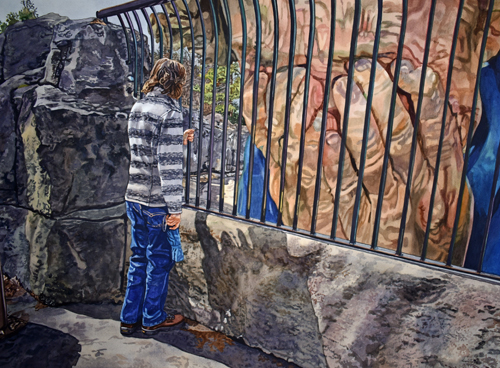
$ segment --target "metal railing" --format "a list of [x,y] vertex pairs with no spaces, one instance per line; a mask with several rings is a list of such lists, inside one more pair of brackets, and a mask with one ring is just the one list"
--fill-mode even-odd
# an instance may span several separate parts
[[[125,33],[136,98],[155,57],[163,57],[168,42],[168,56],[190,61],[190,84],[188,100],[183,103],[188,127],[198,129],[197,143],[188,147],[185,196],[186,206],[286,230],[342,245],[353,246],[417,263],[440,266],[494,279],[499,277],[482,270],[495,203],[500,161],[496,159],[479,260],[473,267],[463,267],[463,262],[456,260],[458,237],[463,230],[470,235],[470,224],[463,225],[464,218],[473,221],[465,196],[471,196],[467,183],[473,136],[479,119],[475,114],[478,107],[483,63],[495,1],[491,0],[484,9],[480,9],[481,20],[474,32],[481,34],[470,112],[461,162],[458,194],[448,210],[452,224],[450,234],[444,241],[444,258],[429,258],[429,247],[435,247],[432,237],[436,230],[436,202],[441,190],[443,149],[453,110],[449,110],[454,68],[465,0],[458,3],[446,70],[442,73],[443,91],[441,98],[442,114],[436,123],[438,135],[434,161],[429,166],[430,188],[421,217],[422,228],[419,243],[419,254],[405,252],[409,219],[418,210],[412,203],[420,141],[421,122],[424,114],[429,61],[436,35],[435,16],[439,0],[429,2],[425,36],[421,42],[421,66],[418,87],[410,115],[413,126],[401,206],[399,226],[391,230],[397,239],[390,248],[379,244],[381,225],[387,210],[384,204],[393,157],[396,116],[403,93],[399,83],[406,55],[405,43],[409,18],[408,0],[401,0],[397,35],[398,41],[385,68],[393,78],[386,111],[388,125],[380,132],[384,147],[377,195],[371,194],[368,200],[373,207],[370,217],[371,241],[359,242],[362,207],[367,200],[365,182],[374,104],[380,60],[389,56],[387,51],[380,51],[383,34],[383,0],[374,0],[369,53],[363,43],[364,57],[358,50],[358,40],[366,36],[368,13],[359,0],[354,0],[350,44],[345,59],[345,104],[337,107],[338,137],[338,162],[328,162],[328,136],[332,130],[328,119],[331,114],[332,88],[340,76],[334,77],[335,60],[339,61],[339,6],[336,0],[321,1],[322,8],[329,7],[328,57],[323,70],[322,101],[316,110],[317,132],[315,168],[305,167],[307,131],[311,122],[310,115],[313,62],[318,52],[318,0],[309,0],[307,10],[299,9],[306,19],[299,25],[295,0],[253,0],[252,8],[241,0],[187,0],[138,0],[96,12],[98,18],[117,17]],[[356,64],[362,59],[369,60],[370,72],[366,88],[362,92],[366,105],[362,127],[359,158],[351,157],[347,148],[352,119],[351,109],[355,108]],[[352,209],[341,219],[347,165],[354,167],[356,175]],[[291,120],[298,87],[293,85],[297,71],[303,72],[300,129],[294,130]],[[326,179],[338,183],[331,190],[332,211],[325,213],[321,196]],[[230,90],[239,86],[236,124],[229,124]],[[232,153],[234,165],[228,165],[228,135],[231,131],[237,141]],[[287,74],[284,96],[277,96],[278,72]],[[331,217],[331,231],[318,231],[318,220],[323,216]],[[307,178],[314,183],[308,191],[304,189],[304,169],[316,172]],[[230,79],[230,68],[235,61],[239,66],[239,81]],[[290,153],[297,157],[296,175],[290,176]],[[312,203],[307,210],[311,219],[300,225],[307,199]],[[267,90],[263,92],[260,87],[261,70],[266,70]],[[298,39],[300,26],[308,24],[307,40]],[[257,134],[264,130],[266,143],[256,147]],[[223,110],[221,127],[216,124],[216,109],[220,106]],[[290,139],[293,133],[298,143],[298,152],[290,150]],[[261,8],[266,8],[266,21],[270,29],[264,32]],[[150,52],[141,23],[147,25],[150,36]],[[327,165],[336,168],[336,174],[325,179]],[[462,259],[469,245],[467,240],[460,240]],[[283,132],[277,141],[273,141],[277,127]],[[276,107],[283,108],[282,118],[276,118]],[[211,85],[206,85],[208,70],[212,70]],[[272,182],[277,191],[273,199],[269,189]],[[213,94],[210,102],[205,101],[207,90]],[[299,40],[306,50],[299,55]],[[218,75],[220,67],[225,68],[225,76]],[[263,42],[267,43],[266,56],[263,56]],[[284,219],[286,206],[293,208]],[[286,45],[288,64],[283,63]],[[221,135],[220,145],[216,144],[216,135]],[[249,139],[244,150],[243,141],[246,135]],[[280,97],[284,105],[275,105]],[[285,36],[289,43],[280,45]],[[272,161],[274,156],[280,157],[277,163]],[[155,32],[160,35],[155,43]]]

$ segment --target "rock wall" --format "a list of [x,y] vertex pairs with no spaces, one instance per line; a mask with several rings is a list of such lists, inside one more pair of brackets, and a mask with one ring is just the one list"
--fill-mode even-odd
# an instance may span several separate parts
[[302,367],[497,367],[500,311],[500,287],[477,279],[428,268],[360,250],[338,246],[305,238],[279,230],[254,225],[210,214],[184,209],[181,230],[185,260],[177,264],[171,277],[168,301],[169,307],[180,309],[188,316],[210,327],[293,362]]
[[91,19],[73,21],[53,13],[36,19],[15,24],[0,36],[1,58],[0,90],[1,140],[0,192],[1,252],[4,273],[18,276],[26,287],[48,304],[56,304],[67,301],[98,300],[117,296],[122,281],[120,273],[108,271],[123,268],[123,255],[126,242],[127,224],[123,201],[123,195],[127,181],[128,156],[127,137],[127,114],[134,101],[127,90],[128,65],[123,31],[118,27],[91,23]]
[[[36,295],[45,303],[53,305],[68,302],[104,300],[121,297],[126,263],[124,258],[128,245],[128,223],[124,203],[124,194],[128,179],[128,153],[127,116],[134,102],[132,95],[133,85],[128,79],[133,65],[127,63],[127,50],[124,32],[120,26],[95,23],[91,19],[73,20],[54,14],[49,14],[37,19],[16,23],[0,35],[0,258],[5,273],[19,277],[25,287]],[[204,116],[202,155],[194,145],[192,152],[191,170],[196,173],[198,158],[202,157],[202,169],[207,170],[209,157],[210,117]],[[237,144],[236,128],[230,127],[227,132],[227,171],[234,172]],[[217,124],[214,136],[214,172],[221,168],[222,126]],[[199,124],[199,112],[193,111],[193,127]],[[244,131],[241,139],[243,145],[248,133]],[[185,111],[185,122],[187,126],[189,114]]]

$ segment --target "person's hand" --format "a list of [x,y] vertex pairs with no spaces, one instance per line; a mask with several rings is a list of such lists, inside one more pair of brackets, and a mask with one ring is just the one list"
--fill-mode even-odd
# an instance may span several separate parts
[[171,230],[175,230],[179,227],[181,220],[181,214],[172,214],[167,216],[167,224],[170,228]]
[[183,145],[187,145],[187,141],[192,142],[194,141],[194,134],[195,130],[193,129],[187,129],[183,134]]

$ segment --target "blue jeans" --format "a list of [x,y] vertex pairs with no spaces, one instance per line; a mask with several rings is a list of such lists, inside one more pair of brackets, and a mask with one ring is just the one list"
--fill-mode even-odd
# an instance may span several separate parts
[[131,248],[132,254],[129,267],[127,288],[121,314],[121,323],[134,324],[142,319],[143,326],[153,326],[162,322],[166,319],[167,313],[163,310],[167,295],[169,274],[175,263],[172,253],[172,247],[180,249],[180,242],[179,229],[171,230],[166,224],[166,217],[169,213],[167,207],[149,207],[136,203],[126,201],[127,214],[131,222]]

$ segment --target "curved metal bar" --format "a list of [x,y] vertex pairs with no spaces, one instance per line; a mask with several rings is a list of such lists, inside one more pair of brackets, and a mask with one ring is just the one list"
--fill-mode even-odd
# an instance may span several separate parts
[[122,14],[141,7],[148,7],[157,4],[163,0],[137,0],[135,1],[130,1],[123,4],[118,5],[102,9],[96,12],[96,17],[101,19],[115,15]]
[[416,153],[416,149],[418,144],[418,135],[423,99],[428,61],[432,39],[432,33],[434,17],[435,14],[436,0],[432,0],[431,7],[429,14],[427,32],[424,55],[422,65],[417,106],[414,123],[413,131],[412,144],[410,154],[410,158],[405,195],[399,233],[397,249],[396,253],[401,255],[406,224],[407,212],[408,212],[411,190]]
[[180,62],[182,65],[183,61],[183,37],[183,32],[182,25],[179,13],[176,5],[174,1],[171,1],[171,3],[173,7],[179,26],[180,38]]
[[[180,38],[180,62],[182,65],[183,61],[183,37],[183,33],[181,21],[179,13],[176,5],[174,1],[171,1],[172,6],[174,10],[179,26]],[[179,105],[181,112],[181,113],[183,117],[182,97],[182,95],[179,99]]]
[[226,70],[226,85],[225,92],[224,109],[223,128],[222,132],[223,136],[222,141],[221,164],[220,184],[219,201],[219,212],[223,212],[224,206],[224,193],[225,181],[226,155],[228,110],[229,103],[230,85],[231,50],[232,48],[232,30],[231,17],[228,5],[227,0],[223,0],[223,3],[227,21],[228,23],[228,35],[227,44],[228,46]]
[[243,2],[243,0],[239,0],[240,11],[242,26],[242,46],[240,70],[240,85],[239,108],[239,112],[237,126],[237,145],[235,175],[235,184],[233,200],[233,208],[232,215],[237,216],[237,211],[239,180],[241,148],[241,139],[243,119],[244,91],[245,73],[247,46],[247,29],[246,14]]
[[291,32],[288,67],[288,75],[285,110],[285,122],[283,138],[283,143],[281,165],[280,190],[278,208],[278,215],[277,226],[281,226],[283,223],[282,221],[284,196],[287,154],[290,119],[291,99],[293,80],[293,64],[295,57],[295,51],[297,30],[297,26],[295,4],[295,0],[289,0],[291,27]]
[[163,27],[160,22],[159,18],[156,11],[154,7],[151,7],[152,12],[154,15],[158,26],[160,42],[159,40],[159,57],[160,59],[163,58],[163,31],[164,33]]
[[253,86],[252,115],[251,130],[250,153],[249,163],[248,180],[247,190],[246,217],[248,220],[250,217],[250,212],[252,189],[254,156],[254,152],[256,129],[257,110],[258,98],[259,77],[262,39],[262,31],[260,7],[258,0],[253,0],[254,9],[256,20],[256,33],[255,56],[254,81]]
[[446,91],[445,93],[443,114],[442,118],[439,142],[434,173],[434,176],[431,197],[429,203],[429,210],[426,229],[421,256],[420,260],[425,260],[427,251],[434,204],[435,196],[437,189],[440,165],[446,123],[451,86],[454,62],[457,44],[462,12],[464,7],[464,0],[461,0],[457,16],[449,62],[448,67]]
[[211,203],[211,194],[213,159],[213,147],[214,143],[215,123],[215,108],[216,104],[218,60],[218,46],[219,38],[217,28],[218,30],[216,15],[215,10],[213,4],[213,0],[209,0],[211,10],[215,41],[214,50],[214,60],[213,67],[214,73],[213,79],[212,102],[211,128],[210,132],[209,151],[208,183],[207,184],[207,203],[206,210],[210,209]]
[[383,9],[383,0],[378,0],[378,7],[376,31],[373,50],[369,85],[367,98],[363,131],[362,145],[359,170],[358,173],[358,181],[354,206],[353,211],[350,239],[350,243],[355,243],[358,225],[360,204],[363,187],[364,172],[366,164],[366,158],[370,123],[371,117],[371,110],[373,98],[378,55],[381,33],[381,28]]
[[151,37],[151,70],[153,69],[154,63],[154,45],[155,43],[153,31],[149,16],[144,8],[141,8],[141,11],[148,25],[148,27]]
[[266,159],[264,177],[263,193],[262,197],[263,199],[261,215],[261,221],[265,223],[267,208],[267,195],[269,183],[269,179],[270,151],[271,141],[274,110],[274,105],[276,84],[277,68],[279,48],[279,18],[277,2],[276,0],[272,0],[273,17],[274,25],[274,40],[272,72],[269,97],[268,122],[267,138],[266,155]]
[[408,0],[403,0],[402,9],[401,29],[398,46],[397,57],[394,75],[390,109],[390,113],[389,113],[384,157],[381,180],[379,188],[378,198],[376,211],[374,228],[371,248],[375,249],[377,246],[383,198],[385,190],[386,178],[385,173],[387,173],[390,152],[390,148],[392,139],[393,123],[395,112],[395,106],[397,97],[398,84],[401,66],[401,63],[405,37],[408,14]]
[[203,131],[203,113],[204,99],[205,85],[206,63],[206,31],[200,4],[199,0],[195,0],[199,12],[203,35],[202,63],[201,83],[200,92],[200,107],[199,120],[198,143],[198,152],[197,171],[196,194],[195,205],[198,207],[200,203],[200,178],[202,161]]
[[346,144],[348,128],[348,124],[354,79],[353,77],[354,73],[354,67],[355,55],[357,47],[357,41],[359,30],[359,26],[361,15],[361,0],[355,0],[355,6],[350,51],[349,58],[348,77],[346,91],[346,95],[342,128],[341,135],[341,144],[339,157],[337,181],[334,201],[335,201],[332,221],[331,236],[332,239],[336,238],[336,234],[339,209],[339,201],[342,184],[344,162],[346,151]]
[[296,230],[298,223],[299,207],[302,176],[304,155],[306,130],[307,122],[307,111],[309,95],[309,90],[311,69],[312,55],[314,45],[315,29],[315,0],[309,0],[310,17],[308,45],[305,80],[304,99],[302,110],[302,121],[300,142],[299,155],[299,164],[297,178],[297,182],[294,213],[293,222],[293,229]]
[[122,18],[121,14],[118,14],[117,17],[118,17],[123,30],[126,42],[127,50],[127,59],[126,63],[129,64],[133,63],[132,62],[131,57],[130,46],[130,42],[127,34],[125,25]]
[[[471,143],[474,130],[475,113],[479,94],[479,89],[481,78],[481,72],[487,40],[488,33],[491,17],[492,10],[495,0],[490,0],[489,9],[481,46],[480,56],[477,68],[476,78],[476,82],[474,91],[470,122],[467,139],[466,148],[464,156],[464,162],[462,174],[456,213],[450,246],[446,266],[451,266],[454,247],[456,240],[464,192],[466,189],[467,170],[470,156]],[[482,267],[482,261],[483,257],[481,257],[481,266]],[[482,269],[478,268],[478,273]]]
[[319,143],[319,148],[317,166],[313,207],[311,228],[310,230],[311,234],[315,234],[317,221],[322,175],[323,158],[326,135],[328,108],[330,96],[331,88],[332,71],[335,41],[336,13],[336,0],[331,0],[331,8],[332,12],[331,16],[328,61],[323,103],[321,129]]
[[[186,0],[182,0],[188,15],[189,23],[190,24],[192,53],[191,58],[191,68],[190,89],[189,116],[188,128],[191,129],[192,127],[192,120],[193,98],[194,73],[195,67],[195,56],[196,58],[195,50],[194,31],[191,14]],[[191,171],[191,144],[188,140],[187,153],[186,168],[187,166],[186,175],[185,198],[185,202],[189,205],[190,195]]]
[[[138,26],[139,31],[141,38],[141,64],[140,73],[141,79],[140,77],[140,82],[141,90],[144,82],[144,36],[141,23],[136,11],[134,9],[133,11],[134,17]],[[141,98],[142,96],[142,91],[141,93]]]
[[133,74],[134,82],[134,97],[138,98],[137,97],[138,85],[137,81],[138,67],[138,57],[137,44],[137,40],[134,27],[133,27],[131,19],[128,13],[124,13],[131,32],[134,44],[134,76]]
[[170,19],[169,14],[164,4],[162,2],[161,7],[164,12],[164,16],[165,15],[169,31],[170,40],[169,49],[169,58],[172,59],[173,55],[173,44],[174,40],[173,35],[171,23]]

